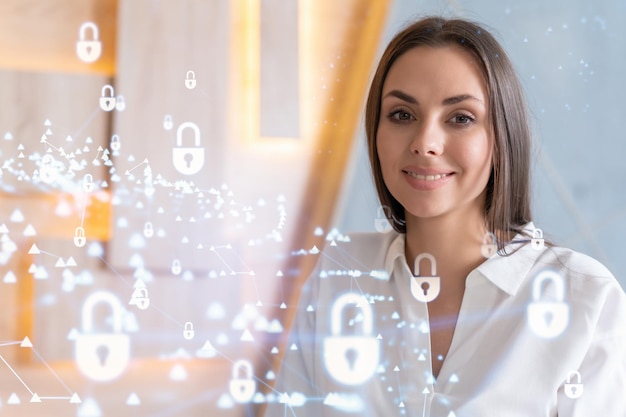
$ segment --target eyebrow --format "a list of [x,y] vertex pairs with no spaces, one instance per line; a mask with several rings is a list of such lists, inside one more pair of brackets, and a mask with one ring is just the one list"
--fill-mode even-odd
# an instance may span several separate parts
[[[474,96],[469,94],[462,94],[456,96],[448,97],[442,101],[442,105],[448,106],[449,105],[453,105],[466,100],[475,100],[481,102],[483,101]],[[396,97],[402,100],[412,104],[419,104],[416,98],[410,95],[399,90],[392,90],[383,97],[384,98],[391,96]]]

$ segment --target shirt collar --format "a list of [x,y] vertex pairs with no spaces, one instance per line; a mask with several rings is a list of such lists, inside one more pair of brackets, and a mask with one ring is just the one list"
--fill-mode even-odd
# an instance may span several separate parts
[[[477,267],[475,271],[477,271],[481,274],[489,281],[505,292],[510,295],[515,295],[537,258],[539,252],[527,244],[528,238],[518,233],[513,240],[505,246],[505,250],[509,255],[502,256],[497,254],[487,260]],[[408,268],[405,257],[405,234],[399,234],[396,238],[392,240],[385,257],[385,269],[388,273],[387,281],[394,272],[399,272]],[[531,222],[523,228],[527,231],[532,234],[535,225]]]

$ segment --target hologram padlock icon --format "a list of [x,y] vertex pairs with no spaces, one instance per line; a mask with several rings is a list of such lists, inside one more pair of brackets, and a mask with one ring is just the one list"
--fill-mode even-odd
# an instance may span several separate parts
[[[569,321],[569,307],[564,301],[565,292],[563,279],[557,272],[550,270],[541,271],[534,279],[532,290],[532,301],[527,307],[527,319],[529,327],[539,336],[546,338],[554,338],[561,334],[567,326]],[[555,294],[556,300],[552,301],[541,300],[544,283],[552,284]]]
[[99,103],[102,110],[107,112],[111,111],[115,108],[116,104],[116,100],[113,87],[110,85],[104,85],[101,90],[101,95]]
[[86,174],[83,178],[82,187],[84,192],[91,192],[93,191],[95,186],[92,174]]
[[377,232],[382,233],[387,233],[394,229],[393,228],[389,220],[391,213],[391,209],[387,206],[383,205],[379,207],[377,213],[377,217],[375,220],[375,228]]
[[497,250],[497,239],[494,233],[490,232],[486,232],[483,238],[483,242],[481,246],[481,251],[482,255],[486,258],[490,258],[496,254]]
[[[583,386],[580,372],[576,371],[571,371],[568,375],[567,380],[564,386],[564,392],[568,398],[574,399],[578,398],[583,395],[584,386]],[[577,383],[572,383],[571,379],[575,375]]]
[[164,116],[163,124],[163,128],[168,131],[172,129],[173,127],[173,121],[172,116],[168,114]]
[[52,183],[57,177],[57,172],[53,165],[54,165],[54,158],[49,154],[44,154],[41,160],[39,172],[40,179],[44,182],[48,184]]
[[126,107],[126,104],[125,99],[123,95],[118,95],[116,99],[116,103],[115,108],[117,111],[124,111]]
[[[204,148],[200,147],[200,132],[199,127],[194,123],[190,122],[186,122],[178,126],[176,146],[173,150],[173,162],[175,167],[181,174],[188,175],[192,175],[200,171],[204,164]],[[189,127],[194,133],[194,141],[195,147],[182,147],[183,131]]]
[[[123,323],[123,309],[119,300],[113,293],[106,291],[98,291],[91,294],[84,302],[81,315],[82,325],[82,333],[77,336],[75,343],[75,358],[80,371],[86,376],[97,381],[109,381],[118,377],[126,370],[130,357],[130,341],[127,334],[122,333]],[[110,307],[113,318],[113,332],[95,332],[93,325],[94,307],[102,303]]]
[[195,72],[190,70],[191,71],[187,71],[185,81],[185,85],[187,89],[194,89],[196,86],[197,81],[196,80]]
[[119,135],[115,134],[113,134],[111,138],[110,145],[112,151],[119,151],[121,147],[121,144]]
[[[233,364],[232,373],[232,378],[229,383],[229,390],[232,397],[239,403],[246,403],[250,401],[256,392],[256,382],[253,378],[253,369],[251,363],[245,359],[240,359]],[[244,376],[240,375],[242,370],[244,371]]]
[[75,234],[73,240],[73,241],[76,247],[83,247],[86,243],[85,231],[83,227],[81,226],[80,226],[75,229]]
[[[99,38],[98,28],[96,24],[92,22],[85,22],[80,26],[79,33],[79,39],[76,45],[76,51],[79,58],[83,61],[89,63],[96,61],[100,57],[102,48],[101,43],[98,38]],[[87,40],[87,31],[91,30],[91,40]]]
[[146,221],[144,225],[143,233],[146,238],[150,238],[153,237],[154,233],[154,227],[151,221]]
[[543,249],[544,245],[544,241],[542,229],[536,228],[533,231],[532,235],[531,244],[532,248],[536,250],[540,250]]
[[[415,258],[414,269],[415,276],[412,277],[411,282],[411,292],[415,299],[422,302],[429,302],[434,300],[440,293],[440,277],[437,276],[437,266],[435,257],[428,253],[422,253]],[[421,262],[425,257],[429,262],[431,271],[430,276],[423,276],[421,273],[420,266]]]
[[186,340],[190,340],[194,338],[195,333],[192,322],[186,322],[184,326],[183,335]]
[[[340,383],[347,385],[357,385],[365,382],[372,377],[378,366],[380,355],[380,340],[373,336],[373,314],[372,307],[364,296],[353,292],[348,292],[337,298],[332,306],[330,319],[331,335],[324,338],[323,343],[323,359],[326,370],[333,379]],[[361,334],[345,335],[342,331],[345,309],[351,305],[355,306],[360,310],[361,323]]]
[[171,270],[172,274],[177,275],[179,275],[182,271],[182,267],[181,263],[179,259],[174,259],[171,266]]
[[148,308],[150,304],[150,300],[149,295],[147,288],[143,287],[139,287],[134,290],[128,305],[136,305],[139,309],[144,310]]

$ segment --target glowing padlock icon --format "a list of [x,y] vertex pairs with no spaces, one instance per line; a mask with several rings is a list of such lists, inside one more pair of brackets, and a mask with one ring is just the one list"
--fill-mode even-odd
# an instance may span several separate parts
[[104,85],[101,90],[101,96],[99,101],[100,107],[103,111],[107,111],[107,112],[111,111],[115,108],[116,104],[116,100],[113,87],[110,85]]
[[110,146],[111,150],[115,152],[120,150],[121,146],[120,138],[119,135],[115,134],[111,136]]
[[154,233],[154,229],[153,225],[150,221],[146,221],[144,225],[143,233],[146,238],[149,238],[153,237]]
[[187,71],[185,81],[185,85],[187,89],[193,89],[195,88],[197,83],[194,71],[189,70],[191,71]]
[[[416,257],[414,265],[414,271],[415,275],[411,280],[411,292],[415,299],[422,302],[429,302],[434,300],[440,293],[440,277],[437,276],[437,266],[435,257],[428,253],[422,253]],[[430,276],[422,276],[420,270],[420,264],[423,259],[427,259],[429,262],[431,271]]]
[[[96,61],[100,57],[102,48],[101,43],[98,38],[99,38],[98,28],[96,24],[92,22],[84,22],[79,29],[79,40],[77,41],[76,48],[77,56],[83,61],[89,63]],[[87,40],[87,31],[91,30],[91,40]]]
[[118,95],[116,99],[116,103],[115,108],[117,111],[124,111],[126,107],[126,104],[125,99],[123,95]]
[[82,186],[84,192],[91,192],[93,191],[95,186],[92,174],[87,174],[83,177]]
[[194,338],[195,333],[192,322],[186,322],[184,326],[183,335],[186,340],[190,340]]
[[494,233],[490,232],[486,232],[483,238],[483,242],[481,246],[481,251],[482,255],[486,258],[490,258],[496,254],[497,250],[497,239]]
[[[576,371],[571,371],[568,375],[567,380],[564,386],[564,392],[567,397],[572,399],[576,399],[582,396],[584,390],[584,386],[583,386],[580,372]],[[576,376],[576,383],[572,383],[571,380],[572,376]]]
[[377,217],[374,222],[376,231],[380,233],[387,233],[394,229],[393,228],[389,220],[391,216],[391,209],[387,206],[383,205],[379,207],[377,213]]
[[[93,293],[85,300],[82,310],[82,332],[75,339],[75,357],[79,370],[86,376],[96,381],[109,381],[118,377],[126,370],[130,357],[130,341],[127,334],[122,333],[123,323],[123,309],[119,300],[114,294],[107,291],[98,291]],[[104,303],[110,307],[113,319],[113,332],[98,332],[93,329],[93,312],[96,304]]]
[[170,130],[173,128],[173,120],[171,115],[165,115],[164,118],[163,123],[163,127],[164,129],[169,131]]
[[52,183],[56,179],[57,173],[56,169],[53,166],[54,162],[54,158],[49,154],[44,154],[41,160],[39,172],[39,176],[42,181],[48,184]]
[[[323,343],[323,360],[326,370],[333,379],[340,383],[347,385],[359,385],[370,379],[377,369],[380,357],[380,340],[373,336],[373,313],[372,308],[365,296],[351,292],[343,294],[336,299],[332,306],[330,319],[331,335],[324,338]],[[355,305],[360,311],[362,334],[348,335],[342,334],[343,314],[347,306]]]
[[544,241],[542,229],[536,228],[533,230],[532,236],[531,243],[532,248],[536,250],[540,250],[544,248]]
[[179,259],[174,259],[171,266],[171,270],[172,274],[177,275],[178,275],[182,272],[182,268],[181,263]]
[[[561,334],[567,326],[569,321],[569,307],[564,301],[564,296],[565,292],[563,279],[557,272],[550,270],[541,271],[534,279],[532,290],[532,301],[527,307],[527,321],[530,328],[539,336],[546,338],[554,338]],[[553,284],[556,301],[541,301],[543,283]]]
[[150,301],[149,294],[147,288],[143,287],[139,287],[134,290],[128,305],[135,305],[141,310],[145,310],[150,306]]
[[[176,146],[173,150],[173,162],[175,167],[181,174],[188,175],[192,175],[200,171],[204,164],[204,148],[200,148],[200,132],[199,127],[194,123],[190,122],[186,122],[178,126]],[[194,133],[194,139],[195,147],[182,147],[182,138],[184,130],[190,128]]]
[[81,226],[80,226],[75,229],[75,234],[73,240],[73,241],[76,247],[83,247],[86,243],[85,231],[83,227]]
[[[229,383],[229,391],[234,400],[239,403],[248,403],[253,397],[256,391],[256,382],[253,378],[253,369],[251,363],[245,359],[240,359],[233,364],[232,373],[232,378]],[[241,370],[244,370],[244,377],[241,376]]]

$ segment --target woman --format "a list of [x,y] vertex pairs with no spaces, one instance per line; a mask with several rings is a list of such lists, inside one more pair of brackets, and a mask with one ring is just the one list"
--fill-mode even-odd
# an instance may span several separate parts
[[351,241],[330,246],[321,253],[319,263],[304,289],[276,386],[279,400],[270,406],[270,414],[306,416],[357,415],[380,416],[558,416],[626,416],[626,296],[608,269],[587,256],[544,242],[542,232],[531,223],[529,180],[530,131],[522,90],[508,57],[494,38],[482,26],[463,20],[446,20],[438,17],[420,20],[396,35],[383,54],[372,83],[366,107],[366,129],[370,160],[378,194],[394,232],[351,236]]

